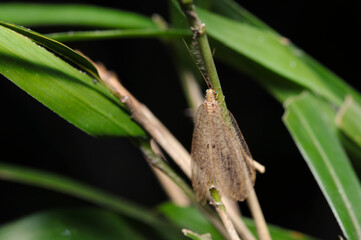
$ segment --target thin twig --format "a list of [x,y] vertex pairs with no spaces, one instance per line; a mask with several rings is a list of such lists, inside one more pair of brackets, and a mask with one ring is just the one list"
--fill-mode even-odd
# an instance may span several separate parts
[[[190,205],[191,201],[190,200],[178,186],[167,175],[157,168],[151,165],[150,166],[151,168],[161,184],[168,196],[172,201],[175,204],[179,206],[185,207]],[[164,160],[166,159],[157,144],[152,138],[150,141],[150,146],[153,152]]]
[[255,236],[253,234],[248,228],[244,222],[241,216],[241,214],[237,203],[233,202],[228,199],[224,197],[222,197],[222,201],[225,206],[228,215],[232,221],[235,228],[240,236],[243,240],[256,240]]
[[187,207],[191,205],[191,201],[189,199],[183,192],[168,176],[158,169],[152,166],[151,167],[151,168],[161,185],[168,197],[175,205],[183,207]]
[[218,191],[215,187],[211,187],[210,190],[211,195],[213,199],[213,200],[211,203],[215,208],[219,215],[232,240],[240,240],[240,239],[233,224],[226,211],[226,209],[222,202]]
[[208,207],[200,205],[197,201],[194,193],[185,181],[180,177],[177,174],[161,157],[154,152],[147,140],[141,139],[133,139],[133,141],[141,150],[148,161],[149,161],[150,165],[156,168],[161,171],[175,183],[193,203],[204,215],[204,216],[210,220],[212,224],[216,227],[219,232],[228,239],[230,239],[228,235],[226,230],[218,218],[213,215]]
[[249,195],[247,199],[247,203],[249,207],[255,223],[256,225],[258,235],[260,240],[271,240],[271,237],[265,220],[256,194],[254,189],[250,187]]

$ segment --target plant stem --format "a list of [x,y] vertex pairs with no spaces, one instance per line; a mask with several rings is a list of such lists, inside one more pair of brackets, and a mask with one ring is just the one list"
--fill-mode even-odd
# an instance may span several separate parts
[[193,33],[193,37],[199,46],[200,54],[205,65],[205,69],[207,73],[208,79],[207,79],[212,87],[217,93],[217,101],[221,106],[225,113],[227,109],[223,93],[216,69],[208,40],[204,23],[202,23],[198,17],[192,0],[178,0],[181,7],[187,18],[190,28]]
[[213,204],[220,217],[232,240],[240,240],[240,239],[233,224],[231,220],[227,214],[226,209],[222,202],[218,191],[215,187],[211,187],[209,191],[210,191],[211,195],[213,198]]
[[133,139],[133,142],[140,148],[144,155],[151,165],[155,167],[164,173],[179,187],[180,187],[189,199],[195,203],[196,199],[192,190],[184,180],[178,176],[172,168],[158,155],[153,151],[149,141],[149,139],[135,138],[137,139]]
[[265,220],[259,203],[254,189],[251,187],[248,194],[247,203],[249,207],[256,225],[257,232],[260,239],[261,240],[271,240],[271,237]]
[[[190,28],[193,33],[193,39],[197,42],[207,75],[212,87],[217,93],[217,101],[221,107],[223,115],[225,119],[231,127],[231,123],[229,119],[229,113],[227,109],[220,83],[210,48],[208,40],[206,33],[206,28],[205,24],[201,22],[197,15],[193,1],[194,0],[177,0],[188,21]],[[249,198],[247,202],[254,218],[257,227],[257,231],[261,240],[267,240],[271,239],[267,226],[256,195],[252,185],[248,180],[246,186],[249,193]],[[217,207],[216,208],[218,212],[220,212]],[[221,215],[222,221],[223,219]]]
[[161,171],[173,181],[185,194],[193,203],[212,223],[218,230],[222,235],[228,237],[226,232],[223,226],[210,210],[207,206],[201,206],[197,201],[195,195],[193,191],[184,180],[180,177],[178,175],[161,157],[154,152],[149,141],[149,140],[137,138],[132,140],[141,150],[150,164]]

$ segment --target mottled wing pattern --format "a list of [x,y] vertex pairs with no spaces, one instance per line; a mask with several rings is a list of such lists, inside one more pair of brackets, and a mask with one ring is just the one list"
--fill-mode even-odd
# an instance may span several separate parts
[[208,127],[209,125],[209,116],[203,103],[197,111],[195,118],[191,151],[192,165],[192,184],[194,189],[196,193],[197,200],[204,204],[207,198],[208,190],[212,183],[212,159],[210,147],[211,135]]
[[237,136],[231,127],[227,124],[222,115],[220,109],[212,112],[212,116],[210,118],[212,123],[211,132],[213,160],[213,174],[216,186],[222,194],[234,201],[242,201],[248,196],[247,188],[247,184],[252,184],[247,164],[246,163],[246,157],[243,151]]
[[245,158],[246,162],[248,168],[247,169],[251,178],[252,182],[252,185],[254,185],[256,177],[256,172],[253,161],[253,158],[250,152],[247,144],[235,119],[232,113],[230,111],[229,113],[229,117],[232,124],[233,130],[232,128],[233,131],[236,135],[244,153],[247,157]]

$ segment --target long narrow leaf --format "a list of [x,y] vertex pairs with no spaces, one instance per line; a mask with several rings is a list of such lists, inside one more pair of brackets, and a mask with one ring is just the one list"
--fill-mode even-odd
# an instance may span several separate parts
[[157,28],[156,24],[151,19],[135,13],[127,12],[98,6],[71,4],[53,4],[19,3],[0,3],[0,18],[1,20],[27,26],[43,26],[64,25],[93,27],[112,28]]
[[84,131],[92,135],[109,136],[137,136],[144,135],[143,130],[135,123],[130,118],[129,114],[122,109],[123,105],[114,97],[100,83],[94,83],[90,77],[71,66],[45,49],[37,45],[29,39],[7,28],[0,26],[0,73],[6,77],[32,96],[68,121]]
[[65,177],[37,170],[1,163],[0,164],[0,179],[3,180],[17,182],[33,186],[44,188],[70,195],[83,199],[108,208],[125,215],[148,224],[157,223],[159,222],[148,210],[126,200],[112,195],[87,185]]
[[5,225],[0,228],[0,239],[9,240],[67,240],[71,239],[84,240],[97,240],[101,239],[112,240],[126,239],[139,240],[147,239],[141,235],[141,233],[135,231],[125,220],[113,213],[98,209],[88,209],[75,209],[69,210],[65,209],[59,210],[53,210],[34,214]]
[[310,168],[338,221],[345,235],[349,239],[361,239],[361,186],[351,165],[338,139],[336,129],[334,122],[335,112],[330,106],[313,96],[307,93],[303,93],[298,97],[293,98],[288,101],[286,107],[286,112],[283,118],[286,125],[303,156]]
[[73,41],[88,41],[109,39],[126,38],[152,38],[156,37],[161,38],[179,38],[187,36],[190,36],[191,32],[189,30],[175,29],[164,30],[156,29],[133,29],[127,30],[115,29],[113,30],[105,30],[87,31],[67,32],[46,34],[45,36],[54,40],[63,42],[68,41],[66,42]]
[[180,232],[178,233],[170,226],[156,217],[152,212],[147,209],[126,200],[80,182],[61,176],[38,170],[1,163],[0,164],[0,180],[16,182],[39,187],[55,191],[77,197],[79,198],[107,208],[123,215],[144,223],[155,228],[167,239],[171,239],[177,236],[181,236]]
[[203,1],[207,3],[202,4],[200,3],[204,0],[195,0],[196,4],[200,7],[208,10],[231,19],[249,24],[261,29],[273,31],[267,24],[263,22],[241,6],[236,2],[232,0],[205,0]]
[[282,77],[284,81],[299,85],[316,93],[324,97],[335,104],[341,105],[346,95],[352,95],[357,102],[361,103],[361,97],[358,93],[339,78],[313,60],[302,51],[290,43],[288,39],[283,38],[274,32],[254,26],[247,22],[235,21],[199,8],[198,13],[201,19],[206,23],[208,35],[221,43],[226,47],[231,49],[244,57],[244,61],[254,62],[268,72]]
[[16,25],[0,21],[0,26],[3,26],[25,36],[33,40],[37,43],[64,57],[70,61],[75,64],[83,70],[98,80],[101,81],[100,77],[94,65],[87,59],[75,51],[63,44],[52,39],[46,37],[33,31],[24,28]]

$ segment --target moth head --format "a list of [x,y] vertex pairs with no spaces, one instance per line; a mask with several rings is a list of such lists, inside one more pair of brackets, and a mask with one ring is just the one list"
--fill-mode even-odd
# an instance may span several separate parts
[[206,92],[206,99],[210,101],[213,100],[215,100],[217,95],[216,91],[212,89],[207,89]]

